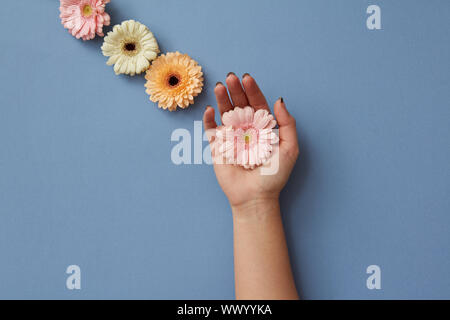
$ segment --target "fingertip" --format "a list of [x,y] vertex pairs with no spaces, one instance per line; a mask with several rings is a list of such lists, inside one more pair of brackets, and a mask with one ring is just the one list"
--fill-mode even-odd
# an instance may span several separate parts
[[225,81],[227,85],[230,96],[234,106],[236,106],[243,107],[248,105],[248,100],[239,78],[232,72],[230,72],[227,76],[225,80]]
[[240,81],[238,77],[233,73],[229,73],[225,79],[225,82],[230,92],[230,94],[233,93],[239,89],[239,87],[242,89]]
[[231,83],[233,84],[237,82],[240,84],[239,78],[234,74],[236,73],[231,72],[229,73],[228,73],[225,79],[225,81],[228,87],[230,82]]
[[212,115],[213,117],[214,113],[214,108],[213,108],[209,105],[207,105],[204,111],[203,119],[208,118]]
[[219,93],[222,92],[223,92],[224,88],[226,91],[226,89],[222,82],[217,82],[215,86],[214,91],[217,95],[218,91]]
[[256,82],[252,76],[250,74],[246,73],[242,76],[242,83],[248,84],[252,83],[256,83]]
[[221,114],[229,110],[233,107],[229,98],[228,94],[227,89],[225,86],[222,82],[217,82],[217,83],[214,89],[214,92],[218,106],[218,108]]
[[246,93],[249,102],[251,106],[255,108],[255,110],[261,109],[265,109],[270,112],[267,102],[264,95],[263,94],[256,81],[250,74],[247,73],[243,75],[242,79],[242,83]]
[[217,125],[215,121],[215,109],[208,105],[205,110],[203,116],[203,122],[206,130],[207,129],[215,128]]
[[226,77],[227,78],[230,76],[236,76],[234,72],[229,72]]
[[227,105],[230,103],[229,100],[227,90],[225,86],[220,82],[218,82],[215,87],[214,90],[214,94],[215,92],[216,99],[219,105],[219,107],[222,105]]
[[295,123],[295,119],[291,116],[286,107],[286,105],[283,98],[281,97],[275,102],[274,109],[274,113],[278,123],[280,126],[287,125],[293,122]]
[[274,105],[274,111],[275,115],[281,111],[278,109],[285,107],[283,97],[282,99],[281,97],[277,99]]

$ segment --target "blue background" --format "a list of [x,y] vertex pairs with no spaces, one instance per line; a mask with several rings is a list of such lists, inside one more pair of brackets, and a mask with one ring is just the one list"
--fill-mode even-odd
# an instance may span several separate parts
[[[183,127],[193,133],[194,121],[201,119],[205,104],[215,104],[213,86],[231,70],[240,75],[247,71],[257,79],[271,104],[282,95],[298,124],[302,155],[281,198],[281,202],[294,273],[303,299],[450,298],[450,70],[449,1],[363,1],[231,0],[227,1],[115,0],[106,6],[114,24],[132,18],[146,24],[155,34],[162,50],[187,52],[203,66],[205,74],[204,92],[188,110],[171,113],[159,109],[147,99],[143,77],[116,76],[100,52],[102,38],[87,42],[75,39],[60,25],[58,0],[28,1],[3,1],[0,14],[0,239],[0,298],[149,298],[230,299],[234,297],[232,223],[229,207],[209,165],[174,165],[170,159],[172,130]],[[382,30],[369,31],[366,27],[366,7],[372,3],[381,6]],[[82,270],[82,290],[66,290],[67,265],[78,264]],[[372,264],[382,267],[382,290],[366,289],[366,267]]]

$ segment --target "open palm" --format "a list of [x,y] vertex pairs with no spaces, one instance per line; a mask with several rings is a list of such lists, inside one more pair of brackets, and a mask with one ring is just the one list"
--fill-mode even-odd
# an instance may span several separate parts
[[[269,174],[263,174],[264,167],[269,167],[270,163],[252,170],[245,169],[241,166],[214,163],[214,169],[219,183],[230,202],[231,206],[238,206],[247,204],[255,201],[278,198],[280,192],[286,183],[298,156],[299,150],[295,120],[287,110],[284,101],[280,97],[274,105],[274,114],[279,126],[279,146],[274,149],[273,159],[277,158],[279,162],[277,169]],[[226,86],[220,82],[217,83],[214,91],[221,116],[235,107],[252,106],[255,110],[264,109],[270,112],[267,102],[253,77],[247,74],[243,76],[242,83],[234,73],[230,73],[226,78]],[[205,130],[215,129],[217,125],[214,118],[214,109],[208,105],[203,118]]]

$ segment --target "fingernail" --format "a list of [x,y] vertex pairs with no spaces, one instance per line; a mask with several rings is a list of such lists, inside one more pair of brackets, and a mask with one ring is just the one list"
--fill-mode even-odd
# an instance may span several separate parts
[[279,99],[281,103],[284,103],[284,100],[281,96]]
[[235,75],[235,73],[233,72],[229,72],[226,77],[229,77],[231,75]]
[[216,83],[216,86],[221,85],[223,85],[222,82],[220,82],[220,81]]
[[248,73],[243,73],[245,74],[241,77],[244,78],[247,76],[250,76],[250,74]]

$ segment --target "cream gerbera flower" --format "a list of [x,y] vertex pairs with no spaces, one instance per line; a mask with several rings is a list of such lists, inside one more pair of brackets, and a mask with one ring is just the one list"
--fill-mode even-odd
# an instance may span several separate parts
[[103,55],[109,57],[107,65],[114,65],[114,70],[116,74],[127,74],[133,76],[146,70],[150,65],[149,61],[154,60],[159,52],[159,48],[156,39],[150,30],[144,25],[133,20],[123,21],[120,25],[115,25],[112,31],[108,32],[101,49],[102,49]]
[[167,109],[170,111],[175,111],[179,107],[183,109],[194,103],[194,97],[201,93],[203,85],[203,75],[201,66],[186,54],[182,54],[178,52],[170,52],[162,55],[152,62],[151,67],[147,70],[145,78],[148,80],[145,85],[147,89],[146,91],[150,96],[150,100],[158,103],[159,108]]

